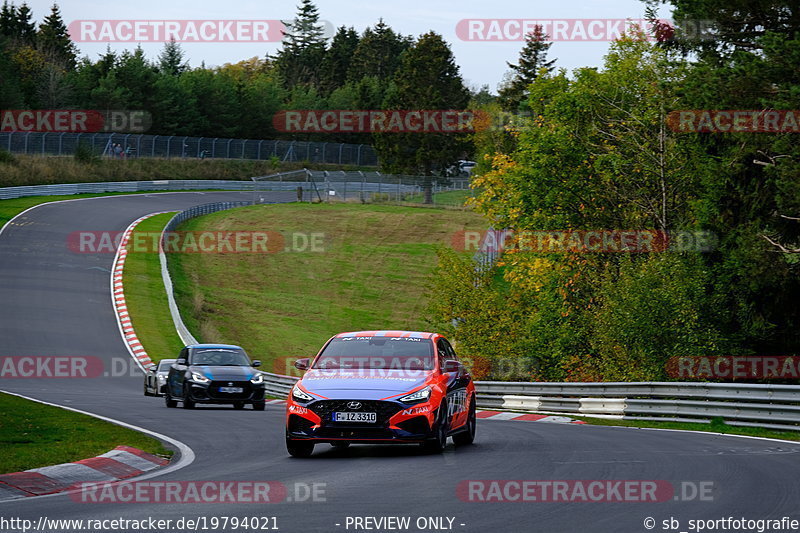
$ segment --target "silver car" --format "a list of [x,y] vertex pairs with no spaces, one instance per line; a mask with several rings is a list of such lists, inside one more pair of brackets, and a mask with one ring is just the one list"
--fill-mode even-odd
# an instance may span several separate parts
[[177,359],[163,359],[157,364],[151,364],[146,367],[144,378],[144,396],[162,396],[162,388],[164,385],[171,366]]

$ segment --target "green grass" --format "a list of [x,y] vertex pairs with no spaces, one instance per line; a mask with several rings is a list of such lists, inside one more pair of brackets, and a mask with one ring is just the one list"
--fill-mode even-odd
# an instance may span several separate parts
[[172,452],[166,449],[160,441],[133,430],[121,427],[89,416],[0,393],[0,412],[4,413],[0,419],[0,473],[8,473],[84,459],[105,453],[120,445],[132,446],[157,455],[171,456]]
[[743,435],[766,438],[800,441],[800,432],[786,431],[778,431],[760,428],[750,427],[732,426],[725,423],[720,419],[714,419],[709,423],[698,423],[643,421],[624,420],[587,417],[579,417],[567,415],[571,418],[582,420],[591,425],[632,427],[641,428],[649,428],[670,429],[692,431],[700,431],[727,434]]
[[453,233],[466,229],[482,229],[486,223],[474,212],[381,205],[339,204],[324,205],[283,204],[255,206],[217,213],[188,221],[180,230],[254,230],[325,234],[325,252],[286,252],[267,254],[170,254],[170,269],[184,320],[195,336],[203,342],[226,342],[242,345],[253,358],[262,360],[266,371],[286,371],[285,361],[314,354],[331,335],[342,331],[368,329],[430,329],[423,313],[428,303],[426,288],[436,264],[436,247],[448,244]]
[[[462,207],[467,199],[473,196],[474,191],[470,190],[456,190],[454,191],[447,191],[433,194],[433,203],[437,206],[445,206]],[[424,195],[420,194],[411,196],[405,198],[403,202],[412,203],[422,203],[424,200]]]
[[[161,275],[159,256],[157,252],[149,251],[140,251],[129,245],[129,252],[124,266],[123,279],[128,310],[137,336],[150,357],[154,362],[166,358],[175,358],[184,346],[174,328]],[[173,217],[174,213],[166,213],[149,218],[139,223],[134,230],[131,243],[135,242],[135,234],[149,234],[148,237],[160,233],[169,220]]]

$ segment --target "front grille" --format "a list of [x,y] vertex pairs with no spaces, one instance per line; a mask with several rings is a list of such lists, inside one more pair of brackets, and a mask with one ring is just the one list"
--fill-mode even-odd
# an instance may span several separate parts
[[315,436],[317,438],[323,439],[327,438],[332,439],[351,439],[356,440],[360,439],[383,440],[394,440],[395,436],[391,430],[385,428],[372,426],[360,427],[348,427],[332,426],[330,427],[322,428],[316,431]]
[[[402,409],[402,406],[391,402],[375,400],[319,400],[308,405],[322,420],[324,424],[343,425],[364,425],[364,423],[332,422],[332,413],[348,411],[355,412],[376,412],[376,425],[386,425],[390,417]],[[362,406],[357,409],[353,409],[347,406],[352,402],[359,402]]]
[[[227,381],[222,380],[218,381],[212,381],[208,388],[208,394],[210,398],[217,400],[242,400],[249,399],[252,394],[252,387],[250,381]],[[219,387],[240,387],[243,392],[239,393],[220,392]]]

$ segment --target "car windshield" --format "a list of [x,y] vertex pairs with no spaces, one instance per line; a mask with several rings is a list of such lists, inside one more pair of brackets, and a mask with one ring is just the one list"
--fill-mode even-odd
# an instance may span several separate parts
[[336,337],[328,344],[312,366],[316,369],[373,369],[432,370],[434,366],[433,350],[431,341],[427,339],[400,337]]
[[170,366],[174,363],[174,360],[162,360],[159,364],[157,370],[157,371],[161,372],[165,372],[169,370]]
[[224,349],[201,349],[192,351],[190,362],[191,365],[208,366],[248,366],[251,364],[247,355],[242,350]]

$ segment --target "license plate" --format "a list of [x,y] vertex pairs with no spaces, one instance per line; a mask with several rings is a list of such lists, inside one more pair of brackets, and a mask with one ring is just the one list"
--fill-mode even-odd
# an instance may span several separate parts
[[333,421],[338,422],[353,422],[376,423],[376,412],[333,412]]
[[226,393],[241,393],[243,392],[243,388],[239,387],[219,387],[219,392]]

